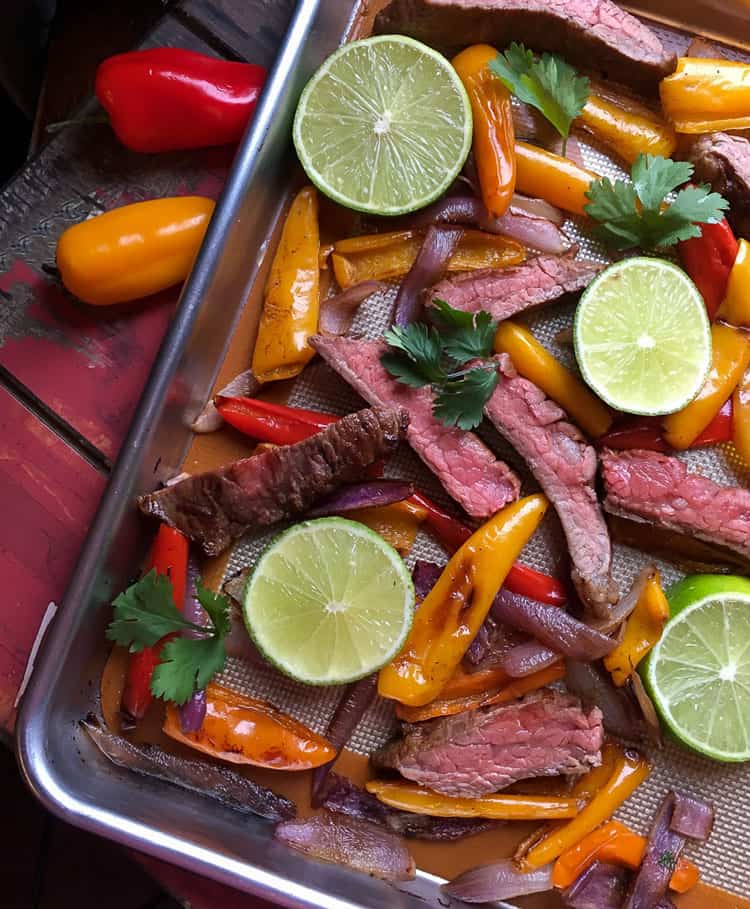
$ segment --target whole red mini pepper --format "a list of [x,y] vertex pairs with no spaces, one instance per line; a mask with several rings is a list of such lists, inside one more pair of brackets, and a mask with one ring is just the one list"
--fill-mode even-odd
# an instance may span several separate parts
[[[158,574],[169,576],[171,580],[174,604],[179,610],[183,609],[187,577],[188,552],[189,546],[187,538],[177,530],[162,523],[159,528],[146,567],[146,573],[154,568]],[[150,687],[151,677],[154,669],[159,662],[161,646],[165,642],[161,641],[152,647],[148,647],[136,653],[130,653],[125,687],[122,699],[122,710],[131,720],[139,720],[144,716],[153,699]]]
[[700,224],[701,236],[682,241],[678,245],[681,263],[696,285],[704,300],[709,318],[713,321],[725,295],[730,273],[738,251],[738,243],[728,223],[725,219],[720,222]]
[[226,61],[185,49],[162,47],[119,54],[104,60],[97,70],[95,89],[97,97],[109,116],[112,127],[121,143],[134,151],[151,153],[238,143],[252,115],[265,79],[265,68],[253,64]]

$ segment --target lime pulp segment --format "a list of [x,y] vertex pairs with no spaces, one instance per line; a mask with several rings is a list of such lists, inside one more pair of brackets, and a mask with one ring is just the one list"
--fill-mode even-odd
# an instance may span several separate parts
[[462,168],[471,146],[472,128],[471,111],[465,89],[447,58],[418,41],[398,35],[382,35],[347,44],[331,55],[310,80],[302,94],[294,120],[293,137],[299,158],[310,179],[321,191],[343,205],[364,212],[391,216],[414,210],[433,202],[449,187]]
[[699,392],[705,381],[711,363],[711,343],[710,326],[701,295],[685,272],[666,260],[635,256],[608,267],[591,283],[581,298],[575,315],[574,336],[576,355],[584,379],[601,398],[616,409],[630,413],[651,415],[672,413],[686,406]]
[[413,623],[414,589],[409,571],[398,553],[376,533],[359,523],[339,518],[325,518],[301,523],[279,536],[262,555],[249,581],[245,594],[244,617],[248,631],[262,653],[282,671],[305,684],[342,684],[366,676],[390,661],[399,652]]
[[724,761],[744,761],[750,759],[750,592],[711,594],[684,608],[668,624],[662,637],[648,657],[645,669],[647,687],[664,722],[681,742],[709,757]]

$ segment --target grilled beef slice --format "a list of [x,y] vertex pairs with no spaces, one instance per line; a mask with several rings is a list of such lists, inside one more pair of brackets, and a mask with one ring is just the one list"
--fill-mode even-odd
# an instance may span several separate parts
[[376,341],[319,335],[311,339],[311,344],[337,373],[372,405],[404,408],[409,414],[408,440],[413,449],[440,480],[449,494],[473,517],[479,519],[487,518],[519,497],[520,479],[506,464],[498,459],[475,434],[444,425],[432,413],[432,392],[427,388],[415,389],[399,383],[388,374],[380,362],[380,357],[387,349],[385,345]]
[[572,565],[572,577],[581,598],[598,616],[606,615],[609,605],[618,601],[618,590],[611,577],[611,544],[608,531],[594,488],[597,465],[595,450],[585,440],[579,430],[567,420],[565,413],[532,382],[518,375],[509,356],[505,353],[496,358],[502,378],[485,407],[485,415],[523,458],[557,511],[565,534]]
[[213,556],[221,552],[250,528],[270,525],[285,518],[301,515],[318,499],[345,483],[360,479],[367,467],[392,453],[405,434],[409,418],[405,410],[374,408],[348,415],[310,438],[293,445],[281,446],[210,472],[189,477],[171,486],[140,498],[138,504],[144,513],[158,517],[201,545],[206,555]]
[[404,724],[404,737],[387,745],[373,756],[374,765],[399,771],[403,776],[428,788],[450,796],[477,797],[501,790],[518,780],[563,774],[579,775],[600,764],[603,733],[601,713],[598,708],[584,709],[576,698],[549,690],[529,694],[520,700],[412,725]]
[[503,49],[512,41],[522,42],[537,51],[549,51],[558,53],[573,63],[593,67],[610,79],[616,79],[634,87],[655,91],[659,80],[673,71],[676,63],[675,56],[666,51],[656,34],[632,15],[608,0],[393,0],[375,19],[375,32],[404,34],[445,49],[485,42]]
[[617,515],[654,524],[727,547],[750,558],[750,490],[738,487],[724,486],[698,474],[688,472],[686,465],[677,458],[649,451],[618,451],[604,450],[601,455],[606,493],[603,509]]
[[444,279],[427,292],[426,298],[428,302],[435,298],[444,300],[455,308],[469,312],[488,311],[494,319],[501,321],[534,307],[554,301],[565,294],[578,292],[584,289],[603,268],[602,264],[585,260],[575,260],[570,255],[560,256],[541,255],[530,259],[521,265],[499,269],[486,269],[462,274]]
[[750,140],[743,136],[718,132],[701,136],[691,145],[687,158],[695,166],[695,180],[709,183],[714,191],[721,193],[731,204],[725,215],[738,235],[745,236],[750,235]]

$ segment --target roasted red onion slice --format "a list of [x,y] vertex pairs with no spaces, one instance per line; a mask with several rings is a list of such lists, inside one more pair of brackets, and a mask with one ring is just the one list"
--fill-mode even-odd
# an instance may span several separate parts
[[645,853],[640,867],[630,886],[626,900],[622,904],[622,909],[654,909],[666,895],[672,873],[685,845],[685,838],[670,828],[677,798],[674,792],[670,792],[663,800],[652,824]]
[[362,508],[383,506],[402,501],[413,494],[414,488],[410,483],[397,480],[384,479],[364,482],[344,487],[321,500],[311,509],[307,513],[308,517],[321,517],[335,515],[340,513]]
[[[328,724],[325,737],[337,751],[337,755],[348,742],[360,721],[374,700],[377,690],[377,672],[347,686]],[[328,778],[335,759],[314,769],[312,776],[311,801],[313,807],[320,807],[326,794]]]
[[671,830],[685,837],[700,841],[706,841],[710,836],[713,828],[715,811],[713,804],[691,797],[679,792],[675,792],[675,801],[670,826]]
[[368,297],[387,288],[388,284],[375,280],[367,280],[354,285],[339,293],[329,297],[321,302],[319,318],[319,332],[337,335],[345,334],[351,327],[359,305]]
[[442,890],[450,896],[468,903],[480,903],[497,901],[547,891],[553,889],[551,864],[528,873],[520,872],[511,859],[471,869],[442,886]]
[[577,695],[586,703],[599,707],[603,715],[603,724],[606,730],[612,734],[628,740],[638,740],[644,737],[643,719],[636,705],[624,689],[615,687],[608,673],[595,663],[583,662],[567,659],[566,664],[566,685],[571,692]]
[[463,662],[470,667],[476,667],[486,659],[491,649],[495,630],[496,624],[492,616],[488,615],[483,623],[465,654],[464,653]]
[[526,196],[519,193],[515,193],[512,197],[510,208],[517,213],[521,214],[525,214],[535,218],[542,218],[552,222],[558,227],[562,225],[565,217],[563,212],[545,200],[533,197]]
[[653,702],[647,692],[640,676],[637,672],[634,672],[628,681],[628,685],[639,708],[643,717],[648,737],[657,747],[661,747],[661,728],[656,710]]
[[274,835],[276,839],[297,850],[322,860],[337,864],[341,864],[388,881],[401,881],[414,879],[416,867],[413,858],[398,837],[369,822],[325,811],[310,817],[282,822],[276,828]]
[[595,861],[567,888],[561,894],[564,906],[570,909],[620,909],[627,888],[628,874],[626,869],[610,864]]
[[424,599],[437,582],[443,570],[444,566],[424,560],[417,560],[412,571],[412,577],[415,589],[415,598],[420,601]]
[[449,260],[463,233],[462,228],[442,228],[430,225],[426,233],[416,259],[399,287],[394,307],[393,324],[402,328],[418,319],[421,308],[421,292],[433,285],[442,277]]
[[533,640],[515,646],[506,653],[499,664],[510,677],[517,678],[528,676],[547,667],[560,660],[560,654],[537,641]]
[[[199,570],[197,561],[194,555],[190,555],[188,560],[187,575],[183,608],[183,617],[188,621],[197,625],[204,626],[207,621],[207,616],[197,597],[197,584],[199,580]],[[183,733],[195,732],[201,728],[206,712],[206,700],[205,691],[201,690],[194,693],[188,701],[179,708],[181,728]],[[199,631],[188,630],[183,633],[185,637],[198,638],[203,636]]]
[[[233,379],[219,391],[216,397],[253,397],[261,389],[261,384],[255,377],[251,370],[247,370]],[[190,428],[196,433],[203,434],[217,431],[223,424],[223,418],[216,408],[213,400],[209,400]]]
[[578,660],[592,661],[601,658],[614,649],[616,642],[595,629],[579,621],[559,607],[547,605],[503,588],[496,597],[492,606],[492,615],[497,621],[530,635],[542,644],[562,655]]

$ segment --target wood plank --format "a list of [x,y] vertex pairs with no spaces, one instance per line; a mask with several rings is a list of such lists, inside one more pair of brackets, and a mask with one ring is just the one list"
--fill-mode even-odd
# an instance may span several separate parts
[[219,40],[225,49],[238,59],[242,59],[268,67],[273,63],[281,38],[285,32],[296,4],[293,0],[183,0],[176,12],[191,26]]
[[262,909],[273,909],[278,905],[233,889],[207,878],[201,877],[170,864],[139,853],[131,853],[144,869],[151,873],[164,889],[178,900],[187,904],[193,909]]
[[40,621],[50,601],[61,601],[84,538],[106,481],[106,476],[95,469],[6,391],[0,387],[0,499],[6,519],[0,523],[0,575],[3,579],[3,607],[0,611],[0,725],[9,732],[15,719],[13,704]]

